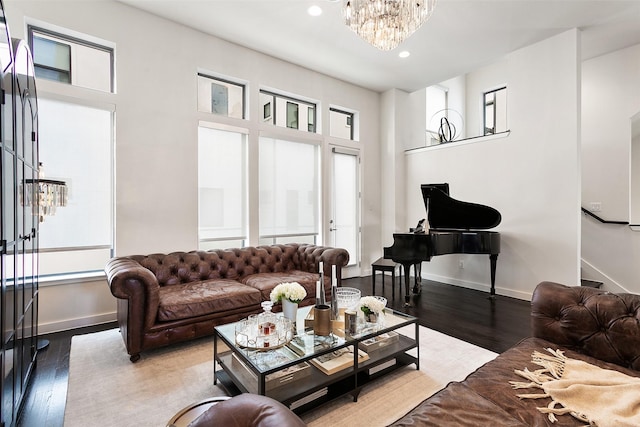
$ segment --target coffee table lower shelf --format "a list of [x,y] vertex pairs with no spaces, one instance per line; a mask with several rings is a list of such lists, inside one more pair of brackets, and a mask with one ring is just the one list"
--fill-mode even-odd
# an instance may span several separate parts
[[[310,375],[273,389],[267,390],[264,394],[281,402],[297,414],[301,414],[345,395],[351,395],[355,403],[362,388],[377,379],[405,366],[413,364],[419,369],[419,356],[414,356],[406,352],[417,347],[416,341],[403,337],[397,343],[370,353],[370,359],[359,364],[357,368],[351,367],[331,375],[326,375],[312,365]],[[217,361],[220,369],[216,371],[215,378],[228,394],[232,396],[243,393],[259,393],[254,385],[258,382],[250,374],[232,363],[232,350],[217,355]]]

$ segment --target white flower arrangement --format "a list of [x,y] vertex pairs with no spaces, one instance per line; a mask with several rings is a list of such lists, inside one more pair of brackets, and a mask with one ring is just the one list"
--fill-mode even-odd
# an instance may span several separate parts
[[294,303],[299,303],[306,297],[307,293],[304,287],[297,282],[280,283],[271,291],[270,296],[270,300],[274,303],[279,303],[284,298]]
[[382,313],[385,307],[385,303],[379,299],[373,296],[365,296],[360,299],[360,309],[367,317],[371,314],[375,314],[377,315]]

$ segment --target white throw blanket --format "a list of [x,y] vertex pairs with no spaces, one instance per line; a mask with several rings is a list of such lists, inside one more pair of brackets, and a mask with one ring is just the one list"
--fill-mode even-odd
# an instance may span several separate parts
[[605,427],[640,426],[640,379],[612,370],[603,369],[585,362],[568,358],[559,350],[547,349],[551,355],[535,351],[532,355],[532,362],[543,368],[532,372],[527,369],[514,371],[531,382],[510,381],[514,389],[533,388],[541,388],[545,393],[533,394],[519,394],[518,397],[535,399],[549,397],[553,400],[547,407],[538,408],[542,413],[546,413],[551,422],[557,421],[556,415],[570,414],[592,426]]

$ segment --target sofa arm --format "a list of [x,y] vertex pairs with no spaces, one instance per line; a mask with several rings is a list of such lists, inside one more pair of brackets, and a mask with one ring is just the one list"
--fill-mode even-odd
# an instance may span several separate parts
[[126,319],[130,333],[137,328],[141,328],[141,332],[155,324],[159,303],[159,283],[154,274],[134,260],[126,257],[117,257],[110,260],[106,263],[105,271],[111,292],[116,298],[128,300],[128,311]]
[[340,248],[324,248],[325,249],[321,254],[319,260],[326,264],[331,265],[335,265],[340,268],[344,267],[348,264],[349,258],[349,254],[347,250]]
[[532,297],[531,322],[533,335],[559,345],[605,361],[615,363],[624,367],[640,370],[640,295],[630,294],[614,294],[602,290],[586,287],[571,287],[551,282],[542,282],[535,289]]
[[338,286],[341,286],[341,278],[342,268],[348,264],[349,258],[349,254],[346,249],[312,245],[300,245],[298,248],[299,255],[298,266],[301,270],[311,272],[318,273],[318,263],[323,261],[323,271],[325,279],[325,289],[330,291],[332,270],[332,266],[336,265],[336,276]]

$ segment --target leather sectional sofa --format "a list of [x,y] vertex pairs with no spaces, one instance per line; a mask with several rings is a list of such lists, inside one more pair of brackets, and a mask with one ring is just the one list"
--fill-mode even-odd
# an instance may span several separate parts
[[277,284],[285,282],[298,282],[306,288],[307,296],[299,305],[303,306],[315,303],[319,264],[323,262],[325,296],[330,297],[331,277],[334,270],[339,287],[341,278],[341,268],[347,265],[349,258],[348,252],[343,249],[304,244],[287,244],[222,250],[179,252],[164,254],[138,255],[113,258],[107,263],[105,270],[111,292],[117,299],[117,318],[127,351],[132,362],[137,361],[143,351],[212,334],[216,325],[233,322],[262,311],[261,302],[269,300],[271,291]]
[[553,424],[546,414],[539,411],[538,407],[546,407],[551,402],[551,398],[531,399],[522,399],[516,396],[522,393],[542,393],[541,390],[514,390],[509,381],[525,381],[513,371],[528,368],[533,371],[541,367],[532,363],[532,353],[536,351],[544,353],[546,348],[563,350],[567,357],[584,361],[599,367],[624,373],[632,377],[640,377],[640,295],[628,294],[614,294],[588,287],[569,287],[550,282],[541,282],[535,290],[532,299],[531,323],[533,337],[524,340],[481,367],[461,382],[454,382],[424,401],[393,425],[402,426],[581,426],[588,424],[568,414],[556,415],[557,420]]

